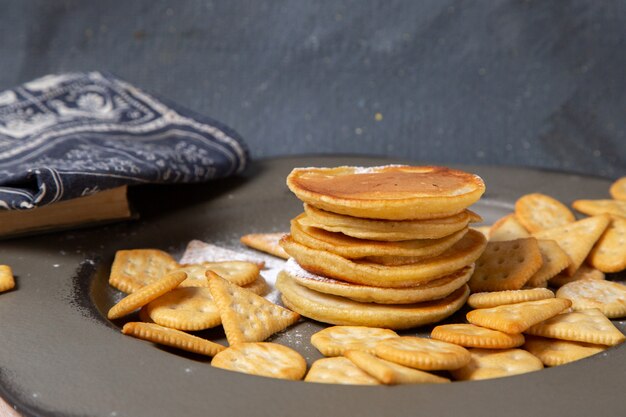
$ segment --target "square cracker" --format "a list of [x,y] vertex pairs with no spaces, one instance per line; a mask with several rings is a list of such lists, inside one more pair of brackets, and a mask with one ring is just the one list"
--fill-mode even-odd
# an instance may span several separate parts
[[604,232],[610,221],[610,217],[605,214],[587,218],[562,226],[538,232],[534,236],[539,239],[548,239],[555,240],[563,250],[567,253],[570,258],[571,262],[566,271],[569,276],[573,275],[583,262],[596,242]]
[[295,323],[300,318],[299,314],[285,308],[272,303],[264,298],[257,295],[250,291],[229,282],[208,269],[209,288],[219,310],[222,323],[228,341],[231,346],[245,342],[259,342],[263,341],[273,334],[282,330]]
[[163,251],[155,249],[136,249],[134,250],[120,250],[116,252],[109,279],[109,284],[121,291],[127,293],[131,293],[157,280],[169,272],[179,267],[178,263],[167,253]]

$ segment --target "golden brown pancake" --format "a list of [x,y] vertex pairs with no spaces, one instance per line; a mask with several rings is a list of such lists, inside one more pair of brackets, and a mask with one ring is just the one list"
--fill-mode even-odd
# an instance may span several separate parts
[[389,242],[354,238],[340,233],[336,233],[313,227],[303,226],[298,221],[307,215],[302,214],[291,221],[291,234],[293,239],[300,244],[316,249],[328,251],[349,259],[356,259],[370,257],[377,257],[381,258],[379,263],[387,264],[383,261],[390,257],[404,259],[406,263],[415,262],[422,259],[438,255],[453,245],[464,236],[468,229],[466,228],[440,239],[426,239]]
[[354,167],[320,168],[296,168],[287,176],[287,184],[300,200],[319,208],[336,213],[365,218],[394,220],[429,219],[446,217],[459,213],[478,200],[485,190],[484,183],[479,176],[444,167],[427,166],[423,167],[392,165],[388,166],[364,168]]
[[332,232],[340,232],[346,235],[361,239],[367,239],[381,241],[396,241],[420,239],[436,239],[444,237],[467,227],[469,223],[482,221],[481,217],[469,210],[465,210],[460,213],[445,218],[425,220],[410,220],[398,221],[365,219],[338,214],[319,209],[308,204],[304,204],[304,209],[307,216],[298,220],[304,226],[316,227]]

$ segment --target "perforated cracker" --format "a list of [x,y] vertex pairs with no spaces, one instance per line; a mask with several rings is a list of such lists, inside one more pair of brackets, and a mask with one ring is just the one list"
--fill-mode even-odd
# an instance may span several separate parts
[[501,331],[507,333],[519,333],[523,332],[531,326],[556,315],[571,306],[571,301],[560,298],[551,298],[542,300],[503,305],[491,308],[473,310],[467,313],[466,317],[469,322],[479,326]]
[[585,358],[601,352],[607,349],[605,346],[586,343],[561,340],[549,339],[530,336],[526,342],[524,348],[542,361],[545,366],[558,366]]
[[575,221],[575,216],[566,206],[554,198],[544,194],[538,193],[533,193],[522,196],[515,203],[515,214],[520,223],[529,231],[533,233],[565,225]]
[[520,289],[540,268],[542,264],[541,254],[536,239],[531,238],[508,241],[489,242],[480,258],[476,262],[475,270],[468,284],[473,292],[513,290]]
[[518,333],[514,334],[510,334],[469,324],[461,323],[449,324],[437,326],[431,331],[431,338],[466,347],[501,349],[511,348],[521,346],[524,342],[524,336]]
[[556,339],[575,341],[596,344],[612,346],[622,343],[626,338],[600,310],[596,309],[588,309],[576,312],[562,313],[531,327],[525,331],[528,334]]
[[256,234],[249,234],[245,235],[240,238],[241,243],[249,247],[272,255],[284,259],[288,259],[289,255],[285,252],[279,244],[279,240],[287,233],[260,233]]
[[406,384],[429,383],[449,383],[449,379],[397,364],[377,357],[364,351],[351,350],[345,352],[345,356],[358,367],[384,384]]
[[229,282],[209,270],[207,276],[211,293],[218,307],[223,327],[228,341],[231,346],[245,342],[259,342],[265,340],[271,335],[282,330],[295,323],[300,318],[299,314],[277,305],[247,290]]
[[554,287],[560,287],[570,282],[576,281],[584,279],[599,280],[605,280],[605,274],[601,271],[583,264],[579,268],[574,274],[575,275],[570,276],[565,273],[559,273],[554,277],[549,280],[549,284]]
[[602,235],[595,244],[588,257],[588,263],[599,270],[606,273],[615,273],[626,269],[626,218],[613,216],[611,222]]
[[554,298],[554,294],[551,290],[543,288],[536,288],[534,289],[529,289],[475,293],[469,296],[467,304],[476,309],[496,307],[500,305],[513,304],[523,302]]
[[407,336],[402,337],[392,338],[381,341],[376,345],[375,352],[376,356],[406,366],[422,370],[448,370],[457,369],[467,364],[470,358],[469,352],[464,348],[454,344],[441,341],[417,337]]
[[180,269],[188,274],[188,278],[181,285],[181,287],[207,287],[208,283],[206,276],[206,271],[210,270],[225,279],[237,285],[242,286],[249,284],[255,281],[259,275],[260,270],[257,264],[245,261],[222,261],[218,262],[205,262],[198,264],[192,264],[182,265]]
[[470,349],[471,355],[471,359],[465,367],[452,371],[453,377],[458,380],[479,380],[504,377],[535,371],[543,369],[543,364],[539,359],[527,351],[520,349],[494,350],[483,349]]
[[0,265],[0,292],[7,291],[15,287],[15,282],[12,270],[9,265]]
[[311,367],[305,378],[306,382],[341,384],[370,385],[380,385],[379,381],[365,372],[355,365],[348,359],[344,357],[333,357],[320,359],[314,362]]
[[311,342],[324,356],[341,356],[346,350],[359,350],[374,353],[375,347],[379,341],[393,337],[398,337],[397,333],[392,330],[372,327],[358,326],[331,326],[316,333],[311,336]]
[[122,299],[109,310],[107,317],[112,320],[119,318],[131,313],[161,296],[171,290],[175,288],[187,277],[186,273],[179,271],[175,271],[166,275],[147,285],[136,290]]
[[130,335],[137,338],[164,345],[208,356],[213,356],[226,348],[222,345],[191,335],[181,331],[164,327],[154,323],[130,322],[124,325],[122,329],[122,334]]
[[531,236],[524,226],[518,221],[514,213],[512,213],[501,218],[491,226],[488,237],[490,241],[501,241],[514,240],[522,238],[526,238]]
[[568,255],[571,261],[566,271],[569,276],[573,275],[583,262],[596,242],[609,224],[610,219],[608,215],[600,215],[587,218],[562,226],[542,231],[535,234],[535,238],[542,239],[555,240],[559,245]]
[[171,328],[187,331],[196,331],[211,328],[221,324],[220,314],[208,288],[198,287],[180,287],[172,290],[149,303],[146,307],[148,316],[156,323]]
[[551,240],[537,239],[542,258],[542,267],[530,278],[526,284],[527,287],[536,288],[540,288],[545,286],[549,280],[565,269],[570,264],[570,259],[566,252],[562,250],[560,246],[555,241]]
[[127,293],[131,293],[146,285],[150,284],[164,275],[179,267],[178,263],[167,253],[163,251],[154,249],[137,249],[133,250],[121,250],[116,252],[109,279],[109,284],[121,291]]
[[585,309],[596,308],[609,318],[618,318],[626,316],[626,286],[619,283],[605,280],[581,280],[569,283],[559,288],[556,294],[559,297],[571,300],[572,304],[572,309],[576,311]]
[[258,343],[241,343],[235,346],[232,346],[216,354],[212,360],[211,365],[219,368],[249,374],[291,380],[299,380],[303,378],[306,372],[306,361],[299,353],[292,349],[276,343],[260,342]]

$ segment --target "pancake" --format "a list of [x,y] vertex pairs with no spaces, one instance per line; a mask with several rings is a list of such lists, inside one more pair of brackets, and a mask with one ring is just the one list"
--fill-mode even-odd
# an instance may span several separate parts
[[391,305],[358,302],[346,298],[325,294],[309,289],[298,284],[285,272],[281,272],[278,276],[276,286],[282,295],[283,304],[288,308],[314,320],[337,325],[352,325],[387,328],[392,329],[406,329],[440,321],[451,315],[463,306],[469,294],[469,287],[464,285],[445,298],[439,300],[413,304]]
[[286,264],[284,271],[291,278],[301,285],[318,292],[339,296],[362,302],[382,304],[408,304],[434,300],[446,297],[466,283],[475,269],[473,265],[467,266],[449,275],[418,286],[402,288],[383,288],[354,284],[312,274],[300,267],[292,257]]
[[444,167],[427,166],[421,167],[397,165],[363,168],[355,167],[319,168],[295,168],[287,178],[287,184],[291,191],[301,200],[316,207],[332,212],[356,217],[376,219],[399,220],[429,219],[447,217],[461,212],[479,199],[485,190],[484,181],[476,175]]
[[[354,238],[341,233],[331,232],[318,228],[301,225],[298,220],[306,217],[306,214],[302,214],[291,221],[291,235],[294,241],[311,248],[327,251],[349,259],[356,259],[370,257],[380,257],[379,263],[386,264],[385,259],[390,258],[397,258],[407,260],[405,263],[415,262],[422,259],[439,255],[453,245],[465,235],[468,229],[466,228],[440,239],[425,239],[394,242],[384,242]],[[377,260],[369,259],[375,263]]]
[[290,256],[294,258],[304,269],[315,274],[329,277],[353,283],[386,288],[399,288],[419,285],[450,274],[457,270],[474,262],[482,253],[486,245],[486,240],[483,234],[470,229],[463,238],[450,248],[438,256],[414,264],[398,266],[386,266],[370,262],[350,260],[329,252],[310,248],[295,242],[291,236],[287,235],[281,239],[281,245]]
[[307,216],[298,220],[303,226],[316,227],[331,232],[340,232],[346,235],[361,239],[365,239],[381,241],[396,241],[422,239],[436,239],[444,237],[467,227],[469,223],[482,221],[481,217],[467,209],[459,213],[445,218],[426,220],[410,220],[398,221],[365,219],[338,214],[319,209],[308,204],[304,204],[304,209]]

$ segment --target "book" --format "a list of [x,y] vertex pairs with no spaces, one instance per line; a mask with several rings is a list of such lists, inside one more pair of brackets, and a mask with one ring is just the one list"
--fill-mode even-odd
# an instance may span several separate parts
[[18,236],[69,229],[133,218],[127,195],[127,185],[102,191],[86,196],[58,202],[44,206],[26,210],[12,210],[0,211],[0,238],[14,237]]

